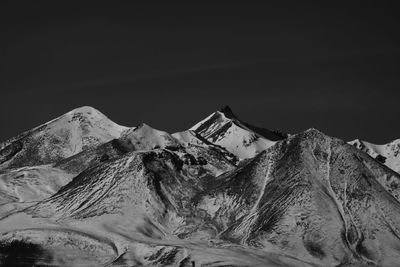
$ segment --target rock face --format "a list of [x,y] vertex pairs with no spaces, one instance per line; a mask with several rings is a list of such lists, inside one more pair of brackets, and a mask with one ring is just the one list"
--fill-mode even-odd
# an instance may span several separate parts
[[[35,264],[48,264],[55,266],[330,266],[400,266],[400,176],[360,149],[339,139],[330,137],[314,129],[289,136],[253,127],[237,119],[227,108],[213,114],[189,130],[170,135],[144,124],[130,129],[119,128],[114,139],[104,138],[91,145],[81,147],[69,156],[46,158],[49,162],[38,161],[35,166],[23,167],[35,163],[23,164],[23,149],[3,162],[0,178],[0,261],[8,255],[6,248],[19,241],[40,246],[47,256],[38,258]],[[4,146],[18,142],[18,137]]]

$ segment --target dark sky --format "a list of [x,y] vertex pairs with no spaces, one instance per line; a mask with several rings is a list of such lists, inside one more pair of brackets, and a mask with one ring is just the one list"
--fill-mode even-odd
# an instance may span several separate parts
[[399,52],[400,43],[399,36],[398,10],[382,1],[369,2],[337,1],[333,4],[304,4],[279,1],[282,5],[121,5],[111,0],[107,5],[99,2],[60,5],[60,1],[45,2],[3,1],[0,5],[0,140],[4,140],[21,132],[43,123],[76,107],[87,105],[94,106],[120,125],[134,126],[144,121],[153,127],[171,132],[185,129],[224,105],[229,105],[242,120],[259,126],[293,133],[314,127],[330,135],[349,140],[357,137],[377,143],[383,143],[400,137],[399,108],[400,99]]

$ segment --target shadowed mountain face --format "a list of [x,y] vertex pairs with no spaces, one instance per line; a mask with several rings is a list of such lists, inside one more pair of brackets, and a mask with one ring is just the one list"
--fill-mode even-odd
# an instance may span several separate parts
[[[171,134],[150,127],[144,124],[131,128],[115,125],[99,112],[91,108],[89,113],[81,113],[81,121],[91,121],[84,132],[81,124],[71,124],[69,118],[76,110],[42,126],[3,143],[1,152],[4,156],[0,178],[0,242],[6,247],[18,242],[26,242],[38,246],[50,256],[36,262],[60,266],[320,266],[398,266],[400,251],[400,175],[357,147],[312,129],[292,136],[251,126],[239,120],[228,107],[212,114],[189,130]],[[51,138],[60,138],[55,128],[68,129],[70,138],[54,143]],[[28,159],[27,148],[31,143],[25,140],[34,140],[39,155]],[[22,149],[9,153],[11,147],[20,141],[26,144]],[[5,249],[0,256],[0,262],[11,257]],[[97,114],[95,119],[89,114]],[[87,143],[87,138],[95,141]]]

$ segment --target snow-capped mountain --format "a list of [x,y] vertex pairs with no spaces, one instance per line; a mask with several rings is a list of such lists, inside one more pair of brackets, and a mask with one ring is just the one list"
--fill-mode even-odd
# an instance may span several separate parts
[[253,127],[239,120],[233,113],[229,107],[226,107],[212,114],[192,127],[191,130],[199,134],[209,141],[225,148],[230,152],[242,159],[251,158],[262,151],[273,145],[278,140],[284,139],[285,135],[260,128]]
[[[383,165],[378,157],[359,145],[355,146],[312,129],[289,136],[250,125],[238,119],[228,107],[214,113],[188,130],[172,134],[151,127],[145,124],[130,128],[118,126],[107,119],[97,124],[87,134],[100,137],[88,145],[82,145],[84,137],[78,126],[72,129],[70,120],[63,120],[65,127],[79,137],[73,139],[67,138],[63,143],[70,147],[77,143],[77,149],[67,154],[44,158],[39,155],[31,161],[24,149],[4,154],[0,179],[0,264],[5,257],[11,257],[10,250],[16,244],[41,248],[35,255],[22,255],[17,260],[33,258],[36,265],[69,266],[399,266],[400,228],[400,175]],[[53,135],[61,138],[55,128],[46,126],[28,132],[5,143],[3,150],[13,143],[38,136],[46,136],[38,142],[40,149],[45,150]],[[63,128],[57,118],[57,127]],[[386,151],[375,148],[376,153]]]
[[120,137],[121,133],[128,129],[113,122],[97,110],[91,107],[82,107],[73,110],[49,122],[23,133],[0,144],[0,170],[4,168],[14,168],[26,166],[31,166],[51,163],[58,160],[69,157],[84,150],[113,139]]
[[373,144],[362,140],[357,139],[350,142],[349,143],[368,154],[372,157],[375,158],[396,172],[400,173],[400,139],[395,140],[389,143],[382,145]]

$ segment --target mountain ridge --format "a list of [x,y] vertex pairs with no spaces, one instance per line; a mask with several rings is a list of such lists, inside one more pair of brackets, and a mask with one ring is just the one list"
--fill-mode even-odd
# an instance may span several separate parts
[[[103,263],[109,266],[341,266],[398,266],[400,241],[400,175],[386,166],[364,147],[375,148],[361,143],[346,142],[313,128],[294,134],[286,135],[267,130],[279,139],[273,140],[241,121],[228,106],[213,113],[189,129],[171,134],[143,123],[135,127],[127,128],[99,118],[95,109],[85,107],[68,114],[82,113],[90,117],[93,112],[99,127],[89,127],[88,134],[97,137],[99,128],[102,138],[86,146],[82,145],[81,121],[68,129],[80,138],[64,140],[69,148],[77,142],[79,148],[68,154],[61,154],[45,162],[43,157],[21,157],[18,153],[26,153],[21,149],[0,164],[0,244],[9,244],[14,241],[28,241],[50,251],[52,256],[36,263],[57,266],[98,266]],[[40,148],[37,153],[46,148],[54,128],[46,126],[35,135],[47,134],[41,139],[35,139]],[[61,119],[61,127],[69,127],[70,120]]]

